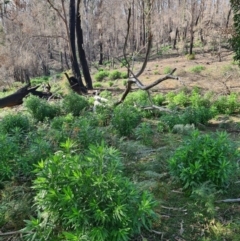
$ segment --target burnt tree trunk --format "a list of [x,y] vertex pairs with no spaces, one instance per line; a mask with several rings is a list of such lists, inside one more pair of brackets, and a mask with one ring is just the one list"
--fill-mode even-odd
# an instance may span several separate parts
[[80,88],[84,88],[80,71],[79,65],[77,60],[76,49],[75,39],[76,35],[75,33],[76,19],[76,13],[75,0],[70,0],[69,7],[69,25],[70,43],[72,51],[71,62],[71,67],[73,74],[76,78],[78,81]]
[[77,3],[77,17],[76,28],[77,40],[78,52],[82,68],[83,73],[87,87],[87,89],[93,89],[91,76],[90,74],[88,65],[84,49],[83,48],[83,35],[81,25],[80,5],[81,0],[78,0]]

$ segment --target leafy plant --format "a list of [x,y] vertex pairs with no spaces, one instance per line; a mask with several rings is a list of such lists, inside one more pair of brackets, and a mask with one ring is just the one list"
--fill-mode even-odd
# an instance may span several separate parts
[[216,112],[215,108],[207,108],[202,106],[197,108],[189,106],[185,109],[181,111],[175,111],[171,113],[167,113],[161,116],[160,120],[168,125],[171,130],[175,126],[173,125],[181,124],[185,125],[188,124],[192,124],[196,125],[201,124],[207,124],[207,122],[215,116],[217,112]]
[[149,123],[143,122],[144,123],[140,123],[140,125],[135,129],[134,133],[137,139],[141,141],[143,144],[147,145],[151,145],[152,143],[152,137],[154,133],[152,127]]
[[151,222],[156,216],[153,210],[156,203],[151,195],[147,192],[140,192],[132,182],[122,175],[122,168],[121,157],[118,151],[112,148],[107,147],[103,144],[96,146],[92,145],[84,157],[70,153],[75,145],[71,140],[67,140],[67,142],[61,145],[65,150],[62,152],[57,152],[53,157],[39,163],[36,170],[37,178],[34,182],[33,188],[36,192],[35,203],[39,214],[37,218],[33,218],[26,223],[25,234],[25,240],[77,240],[108,241],[128,240],[132,235],[140,233],[142,228],[147,228],[151,227]]
[[209,96],[206,95],[204,96],[201,95],[198,90],[193,90],[190,96],[189,97],[189,101],[191,106],[194,107],[210,107],[211,102],[210,101]]
[[194,66],[190,68],[190,72],[197,73],[198,73],[202,72],[205,68],[206,67],[201,65],[198,65]]
[[187,106],[188,102],[189,102],[188,97],[185,92],[186,91],[182,91],[180,92],[174,96],[172,102],[176,105],[183,106]]
[[24,104],[25,106],[37,121],[42,121],[46,119],[52,119],[60,114],[60,107],[56,104],[51,104],[45,100],[35,96],[31,96],[24,100]]
[[123,79],[127,79],[128,77],[128,73],[126,72],[122,72],[121,75],[122,80]]
[[94,77],[96,81],[100,82],[105,78],[109,76],[109,72],[105,70],[101,70],[95,74]]
[[235,113],[239,111],[240,105],[238,102],[238,97],[236,93],[231,93],[230,95],[226,96],[221,96],[215,101],[214,101],[213,105],[220,114],[230,114]]
[[113,116],[111,122],[113,126],[117,131],[119,135],[124,136],[128,136],[132,133],[134,128],[140,123],[141,119],[141,115],[137,110],[137,109],[131,106],[129,106],[125,104],[125,105],[118,106],[114,109],[113,114]]
[[114,80],[122,78],[121,77],[121,72],[117,70],[113,70],[115,71],[110,72],[109,77],[110,80]]
[[166,97],[162,94],[156,94],[153,98],[153,100],[154,104],[158,105],[162,105],[163,103],[166,99]]
[[17,138],[9,136],[8,134],[1,134],[0,137],[0,148],[1,152],[0,165],[0,181],[3,181],[8,180],[14,177],[14,175],[15,171],[19,171],[16,168],[17,161],[16,160],[19,154],[20,150],[21,149]]
[[194,60],[195,58],[195,53],[191,54],[187,54],[186,57],[188,60]]
[[111,87],[115,84],[111,81],[108,82],[109,87]]
[[6,133],[13,134],[15,131],[17,127],[21,132],[25,132],[29,131],[32,127],[31,123],[28,117],[28,116],[18,113],[16,114],[9,114],[3,117],[1,121],[0,130],[4,133]]
[[85,108],[86,109],[89,105],[89,104],[86,98],[77,94],[78,93],[72,92],[71,93],[65,96],[63,100],[63,109],[64,109],[66,113],[72,113],[74,117],[75,116],[79,116]]
[[166,74],[170,74],[172,70],[172,68],[168,66],[166,66],[165,68],[164,66],[163,73]]
[[112,97],[112,92],[111,92],[107,90],[103,90],[105,91],[101,91],[99,95],[101,95],[99,96],[107,99],[108,99]]
[[83,150],[87,149],[91,144],[96,144],[101,142],[103,138],[103,133],[101,129],[97,128],[96,129],[95,122],[91,122],[88,117],[83,117],[79,119],[78,119],[72,124],[71,129],[72,127],[71,137],[78,142],[79,146],[80,149]]
[[141,105],[146,105],[148,102],[148,96],[147,92],[142,90],[137,90],[139,91],[136,91],[128,95],[125,100],[125,103],[129,105],[135,105],[133,104],[137,103]]
[[180,180],[183,185],[183,189],[190,189],[191,191],[198,186],[206,182],[213,184],[218,188],[223,188],[231,179],[237,166],[237,159],[239,155],[236,148],[233,143],[229,139],[227,133],[223,132],[219,132],[214,135],[206,134],[202,134],[198,131],[193,131],[189,137],[185,139],[181,146],[177,149],[172,157],[169,161],[169,168],[172,175]]
[[101,88],[102,86],[102,84],[98,82],[94,82],[96,83],[93,83],[93,87],[97,88]]

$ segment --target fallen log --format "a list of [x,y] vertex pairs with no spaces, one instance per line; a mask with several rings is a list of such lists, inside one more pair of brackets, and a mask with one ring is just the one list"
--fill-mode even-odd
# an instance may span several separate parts
[[29,84],[21,88],[12,94],[3,98],[0,99],[0,108],[8,107],[12,107],[17,105],[21,105],[23,103],[23,99],[28,95],[31,93],[32,94],[37,96],[41,98],[49,98],[52,94],[51,92],[47,92],[39,91],[35,90],[40,87],[38,86],[30,88],[29,89],[30,85]]

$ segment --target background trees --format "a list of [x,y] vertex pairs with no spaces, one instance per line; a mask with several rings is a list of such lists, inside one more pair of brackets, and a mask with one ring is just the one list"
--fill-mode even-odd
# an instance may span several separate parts
[[[224,0],[220,1],[204,0],[165,1],[161,0],[93,0],[84,0],[76,2],[80,5],[81,21],[83,36],[83,47],[88,62],[97,61],[101,64],[105,61],[122,55],[126,29],[127,9],[131,6],[132,12],[128,51],[141,51],[146,42],[150,26],[153,34],[153,50],[160,54],[168,48],[172,48],[180,54],[192,53],[197,46],[207,51],[219,51],[219,45],[226,36],[222,34],[224,30],[230,27],[232,23],[230,0]],[[50,8],[46,1],[0,0],[0,60],[2,80],[7,81],[13,79],[25,82],[26,74],[31,76],[46,75],[69,68],[71,61],[71,53],[68,47],[68,37],[63,23],[57,12]],[[69,19],[69,1],[50,1],[63,15],[62,2],[66,10],[66,18]],[[237,1],[232,0],[233,7]]]

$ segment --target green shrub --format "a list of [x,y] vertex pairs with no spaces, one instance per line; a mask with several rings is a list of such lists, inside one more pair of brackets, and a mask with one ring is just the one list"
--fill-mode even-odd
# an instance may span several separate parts
[[187,106],[189,102],[187,94],[186,95],[185,91],[182,91],[180,92],[174,96],[172,102],[176,105],[183,106]]
[[121,157],[119,152],[102,144],[98,146],[91,146],[88,152],[84,155],[80,156],[72,154],[71,150],[74,145],[69,139],[63,146],[65,152],[57,152],[54,156],[39,163],[36,170],[37,178],[34,182],[33,188],[36,192],[35,201],[35,206],[38,212],[38,217],[28,220],[24,231],[24,237],[26,241],[35,240],[74,240],[108,241],[129,240],[131,236],[138,234],[145,228],[149,229],[153,220],[156,216],[153,210],[156,203],[148,192],[141,192],[137,188],[131,181],[122,175],[122,168]]
[[96,113],[95,111],[97,122],[98,122],[98,126],[108,126],[110,124],[111,116],[112,118],[112,113],[113,111],[111,107],[105,106],[98,106],[96,109]]
[[58,130],[62,130],[64,126],[64,125],[73,123],[74,119],[73,115],[71,113],[69,114],[68,114],[64,116],[60,116],[53,118],[50,124],[51,124],[51,128]]
[[196,108],[194,107],[187,107],[184,111],[181,116],[182,121],[183,119],[183,124],[193,124],[197,125],[198,124],[202,124],[204,125],[217,114],[215,108],[209,108],[202,106]]
[[12,134],[15,132],[16,128],[19,129],[20,132],[26,132],[30,130],[32,126],[28,116],[24,115],[20,113],[16,113],[18,114],[9,114],[3,117],[3,118],[0,123],[0,129],[3,133],[7,133]]
[[107,90],[103,90],[105,91],[101,91],[99,95],[101,95],[99,96],[103,98],[110,99],[112,96],[112,92],[111,92]]
[[111,81],[108,82],[109,87],[111,87],[115,84]]
[[215,108],[208,108],[203,106],[199,107],[198,108],[189,106],[185,109],[181,111],[175,111],[171,113],[166,113],[160,117],[160,120],[169,126],[170,130],[171,129],[175,126],[173,125],[182,124],[184,125],[189,124],[193,124],[195,125],[202,124],[204,125],[217,114]]
[[14,177],[15,172],[18,171],[16,168],[17,161],[16,160],[20,154],[21,147],[20,146],[17,138],[9,136],[8,134],[2,134],[4,133],[0,134],[0,148],[1,152],[0,165],[0,181],[10,180],[10,179]]
[[129,94],[126,98],[125,101],[126,104],[133,105],[136,103],[137,103],[141,105],[146,105],[148,102],[148,95],[146,91],[140,90],[138,90],[134,92]]
[[164,66],[163,73],[166,74],[170,74],[173,69],[171,67],[167,66],[165,68]]
[[63,100],[63,109],[64,109],[66,113],[72,113],[74,117],[75,116],[79,116],[83,110],[89,107],[89,104],[86,98],[74,92],[71,92],[71,93],[65,96]]
[[142,122],[144,123],[140,123],[138,127],[134,130],[134,135],[136,136],[137,140],[139,140],[145,145],[151,145],[152,143],[152,137],[154,133],[154,132],[150,123]]
[[110,80],[114,80],[122,78],[121,77],[121,72],[117,71],[119,70],[115,70],[111,72],[110,71],[109,78]]
[[71,127],[72,129],[71,137],[78,142],[79,148],[83,150],[85,150],[90,146],[88,145],[100,143],[103,138],[103,133],[101,129],[100,128],[96,128],[96,125],[97,119],[96,122],[91,119],[90,120],[88,116],[86,117],[82,117],[78,119],[75,120]]
[[195,65],[197,66],[194,66],[190,68],[190,72],[197,73],[199,73],[205,69],[205,66],[199,65]]
[[153,99],[153,103],[157,105],[162,105],[163,103],[166,99],[166,97],[162,94],[158,94],[154,96]]
[[177,149],[172,157],[169,161],[169,165],[170,171],[174,177],[176,177],[182,182],[184,189],[188,189],[192,190],[196,187],[206,182],[209,182],[215,185],[219,188],[222,188],[230,181],[234,174],[234,170],[236,169],[238,154],[237,149],[230,140],[226,132],[219,132],[215,134],[202,134],[198,131],[193,131],[191,136],[184,140],[181,146]]
[[186,57],[188,60],[194,60],[195,58],[195,53],[191,54],[187,54]]
[[105,70],[101,70],[95,74],[94,77],[96,81],[100,82],[105,78],[109,76],[109,72]]
[[191,106],[195,107],[199,107],[203,106],[206,107],[210,107],[211,102],[210,101],[209,97],[207,96],[203,96],[197,91],[192,91],[191,95],[189,97],[189,101]]
[[126,72],[122,72],[121,75],[122,80],[123,79],[127,79],[128,77],[128,73]]
[[228,96],[221,96],[215,101],[214,101],[213,105],[217,110],[220,114],[231,114],[239,112],[240,105],[238,101],[238,97],[236,93],[232,93]]
[[111,122],[113,126],[117,131],[119,135],[124,136],[128,136],[132,133],[134,128],[140,123],[141,119],[141,113],[138,112],[137,109],[131,106],[125,105],[120,105],[115,108],[113,112],[113,116]]
[[102,84],[98,82],[94,82],[96,83],[93,83],[93,87],[96,88],[101,88],[102,86]]
[[56,116],[60,114],[60,106],[59,106],[55,104],[50,104],[47,100],[43,99],[40,99],[39,97],[33,96],[31,96],[24,100],[24,105],[37,121],[42,121],[46,119],[52,119]]

